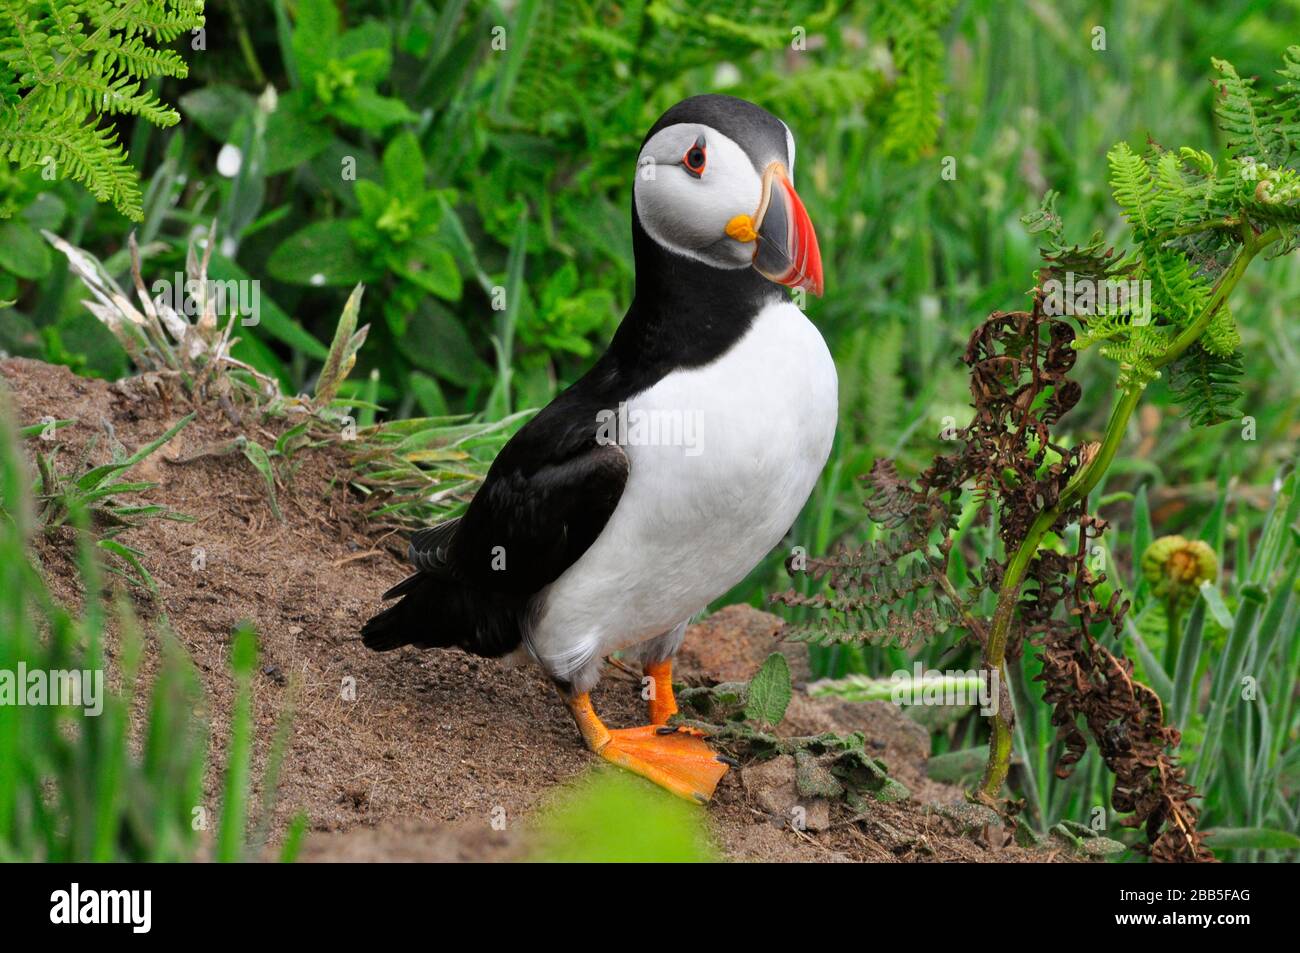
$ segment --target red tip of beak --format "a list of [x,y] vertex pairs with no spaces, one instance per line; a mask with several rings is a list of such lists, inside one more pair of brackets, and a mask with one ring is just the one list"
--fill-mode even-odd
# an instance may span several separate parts
[[802,287],[819,297],[823,295],[824,287],[823,269],[819,246],[813,225],[805,207],[787,178],[780,183],[788,193],[792,214],[791,218],[793,233],[791,243],[793,265],[791,277],[796,279],[787,283],[794,287]]
[[823,269],[818,241],[809,215],[783,168],[774,163],[765,174],[767,196],[759,211],[758,244],[754,257],[754,267],[767,278],[783,285],[805,289],[820,297],[824,293]]

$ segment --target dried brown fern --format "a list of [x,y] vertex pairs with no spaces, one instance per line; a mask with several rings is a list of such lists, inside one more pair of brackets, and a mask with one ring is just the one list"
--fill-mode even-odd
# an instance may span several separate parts
[[[891,460],[878,461],[869,475],[868,514],[885,538],[791,566],[827,583],[827,591],[804,595],[791,589],[774,597],[774,602],[823,610],[818,622],[790,627],[790,638],[822,643],[887,640],[902,646],[958,626],[981,644],[986,672],[1001,668],[1001,699],[993,729],[1010,738],[1012,711],[1003,659],[1017,656],[1027,639],[1041,654],[1044,689],[1063,748],[1057,776],[1066,777],[1088,747],[1081,720],[1115,778],[1111,803],[1128,815],[1120,823],[1145,829],[1153,858],[1164,860],[1212,860],[1197,830],[1191,790],[1172,750],[1179,743],[1178,730],[1165,726],[1158,696],[1132,679],[1132,663],[1106,650],[1101,634],[1119,628],[1129,603],[1116,592],[1101,606],[1095,592],[1105,577],[1090,570],[1085,556],[1107,524],[1087,513],[1086,495],[1074,495],[1079,476],[1096,458],[1098,444],[1061,445],[1052,430],[1079,400],[1081,388],[1069,375],[1075,363],[1074,329],[1067,320],[1045,314],[1043,292],[1035,291],[1032,311],[996,312],[972,332],[962,360],[968,366],[974,414],[969,424],[953,434],[954,452],[938,455],[913,484],[901,478]],[[1007,554],[1022,554],[1028,541],[1045,530],[1062,535],[1071,523],[1080,526],[1078,550],[1071,555],[1035,545],[1028,553],[1024,584],[1005,608],[1006,618],[979,618],[947,579],[948,560],[963,496],[969,493],[998,516],[998,534]],[[1001,592],[1008,563],[989,562],[977,587]],[[989,634],[1002,623],[1007,637],[1000,656],[993,657]],[[990,801],[1002,785],[1000,779],[980,796]]]

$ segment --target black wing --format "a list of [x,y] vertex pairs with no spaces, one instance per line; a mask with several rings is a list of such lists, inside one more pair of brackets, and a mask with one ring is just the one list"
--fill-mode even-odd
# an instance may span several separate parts
[[487,590],[518,595],[533,594],[555,580],[585,552],[601,533],[621,498],[629,473],[629,460],[622,448],[613,444],[597,444],[594,439],[559,459],[541,460],[528,449],[537,439],[532,433],[516,446],[513,440],[501,454],[468,509],[450,535],[450,543],[433,542],[434,548],[445,547],[445,557],[421,556],[450,568],[458,578]]
[[366,623],[361,632],[368,647],[383,651],[410,644],[428,647],[458,646],[477,654],[495,657],[513,650],[519,643],[531,596],[551,583],[581,557],[601,533],[621,499],[629,473],[629,459],[621,447],[596,441],[597,408],[605,403],[577,385],[558,398],[518,432],[501,451],[463,516],[413,534],[408,555],[417,571],[385,594],[385,598],[402,597]]
[[563,460],[545,463],[524,472],[502,453],[464,516],[415,533],[408,554],[417,571],[384,594],[386,599],[402,598],[367,622],[361,631],[366,646],[382,651],[410,644],[426,647],[458,646],[476,654],[497,658],[518,646],[530,596],[555,580],[584,553],[601,532],[620,499],[630,469],[627,456],[617,445],[594,445]]
[[408,549],[408,559],[418,570],[436,574],[446,574],[450,571],[449,556],[449,545],[460,522],[460,518],[456,517],[434,526],[417,531],[411,537]]

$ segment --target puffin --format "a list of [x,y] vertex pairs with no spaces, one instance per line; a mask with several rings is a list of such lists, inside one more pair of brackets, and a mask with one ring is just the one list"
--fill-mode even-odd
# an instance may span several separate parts
[[[821,256],[812,221],[794,186],[795,140],[787,124],[756,104],[727,95],[695,95],[669,108],[647,132],[635,164],[631,224],[635,269],[634,296],[607,349],[585,374],[542,409],[503,446],[463,514],[412,534],[408,557],[415,571],[382,597],[397,600],[362,626],[363,645],[382,652],[408,645],[535,661],[554,685],[590,751],[691,801],[706,803],[732,762],[713,751],[699,731],[674,724],[672,665],[691,619],[744,578],[788,533],[828,460],[838,417],[836,366],[822,337],[797,302],[824,292]],[[642,673],[648,724],[611,729],[597,716],[589,695],[609,657]]]

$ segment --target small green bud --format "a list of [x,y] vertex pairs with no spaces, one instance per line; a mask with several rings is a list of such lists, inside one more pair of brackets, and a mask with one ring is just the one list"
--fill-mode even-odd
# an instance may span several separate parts
[[1193,603],[1202,583],[1216,581],[1218,573],[1218,561],[1213,549],[1203,541],[1195,540],[1190,541],[1180,535],[1161,537],[1152,542],[1142,557],[1142,572],[1145,579],[1153,585],[1156,596],[1167,601],[1177,608],[1185,608]]

